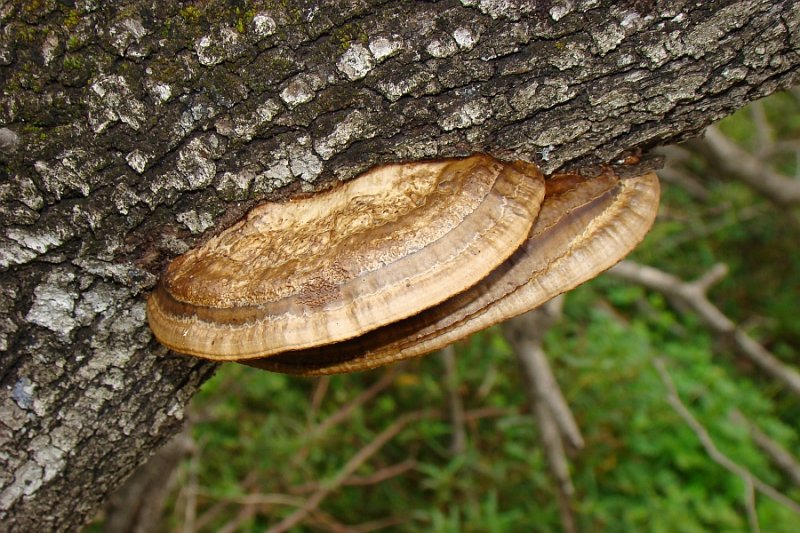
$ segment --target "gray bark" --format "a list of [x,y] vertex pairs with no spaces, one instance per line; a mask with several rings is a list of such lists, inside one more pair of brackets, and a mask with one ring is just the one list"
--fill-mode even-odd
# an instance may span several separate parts
[[23,1],[0,1],[0,437],[0,525],[10,531],[73,530],[84,524],[112,488],[180,428],[183,407],[214,366],[168,353],[153,341],[145,323],[144,296],[167,261],[236,219],[254,202],[325,187],[378,163],[462,155],[481,150],[500,157],[534,160],[549,172],[563,165],[605,161],[632,147],[648,147],[684,139],[750,101],[798,81],[800,5],[790,0],[612,2],[605,0],[541,3],[518,0],[444,0],[437,2],[342,0],[279,2],[205,1],[181,6],[171,2]]

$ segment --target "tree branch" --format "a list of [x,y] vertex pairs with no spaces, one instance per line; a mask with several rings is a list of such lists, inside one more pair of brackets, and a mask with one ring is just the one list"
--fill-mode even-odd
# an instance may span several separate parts
[[331,478],[322,485],[319,490],[309,497],[301,507],[278,523],[267,530],[268,533],[278,533],[286,531],[298,524],[313,510],[317,508],[328,495],[335,490],[365,462],[376,453],[389,441],[402,431],[407,424],[424,418],[425,414],[421,412],[412,412],[402,416],[378,435],[367,445],[360,450]]
[[793,393],[800,396],[800,373],[782,362],[774,355],[754,340],[707,299],[706,292],[710,286],[722,279],[727,274],[727,267],[722,264],[717,264],[699,279],[693,282],[685,282],[678,278],[652,267],[641,265],[628,261],[622,261],[607,272],[613,276],[633,282],[663,293],[676,307],[691,309],[717,334],[731,340],[739,353],[745,356],[771,376],[782,383]]
[[[716,126],[711,126],[706,129],[704,143],[708,150],[703,151],[709,154],[714,166],[721,172],[729,175],[745,183],[775,203],[781,205],[792,205],[800,203],[800,181],[780,174],[772,169],[767,163],[743,149],[722,134]],[[695,146],[700,144],[695,142]]]
[[245,16],[236,1],[204,0],[201,9],[188,10],[181,2],[44,2],[42,9],[29,9],[31,2],[4,2],[0,14],[0,128],[0,352],[0,410],[8,414],[0,425],[0,520],[10,531],[75,530],[94,514],[107,492],[179,429],[183,406],[215,367],[166,353],[149,336],[142,301],[167,262],[241,217],[256,202],[321,189],[380,163],[458,156],[483,150],[505,158],[534,160],[548,173],[568,164],[607,162],[626,149],[684,139],[749,102],[797,82],[800,58],[797,54],[800,16],[792,0],[610,2],[570,2],[548,11],[536,2],[385,2],[379,1],[257,2]]
[[800,464],[792,454],[777,442],[771,438],[756,425],[742,414],[740,410],[734,409],[731,413],[732,420],[737,423],[746,427],[754,441],[785,474],[787,474],[795,485],[800,486]]
[[385,370],[380,378],[368,388],[360,392],[354,399],[350,401],[317,425],[310,428],[308,432],[308,436],[305,440],[306,444],[296,452],[292,460],[293,465],[303,461],[307,455],[311,444],[315,438],[317,438],[331,428],[345,420],[354,413],[357,408],[365,404],[392,385],[397,375],[404,367],[406,363],[402,362]]
[[450,452],[454,455],[462,454],[466,448],[466,432],[464,416],[464,408],[463,403],[459,394],[459,379],[455,357],[455,349],[451,344],[440,351],[440,356],[443,362],[445,369],[445,377],[443,385],[445,387],[449,413],[449,417],[452,430]]
[[554,377],[541,344],[544,334],[559,319],[563,298],[559,297],[552,300],[540,308],[507,321],[504,325],[504,331],[517,356],[527,387],[532,409],[536,416],[542,445],[548,460],[548,465],[556,485],[562,524],[565,531],[569,533],[577,531],[576,523],[573,507],[574,488],[569,471],[569,464],[565,453],[563,436],[575,450],[581,448],[584,443],[578,427]]
[[748,516],[756,517],[756,512],[753,506],[752,499],[748,493],[750,486],[796,513],[800,515],[800,505],[761,480],[719,451],[709,433],[691,413],[681,401],[674,384],[662,358],[654,358],[653,364],[666,388],[668,401],[673,408],[696,435],[712,460],[733,474],[741,478],[745,484],[745,505],[748,509]]

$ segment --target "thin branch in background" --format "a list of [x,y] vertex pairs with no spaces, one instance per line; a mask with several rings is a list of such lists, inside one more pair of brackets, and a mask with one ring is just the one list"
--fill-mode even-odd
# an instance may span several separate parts
[[663,293],[677,309],[689,309],[696,313],[708,327],[717,334],[731,340],[737,351],[775,379],[781,382],[794,394],[800,396],[800,373],[796,370],[780,361],[777,357],[752,338],[708,300],[706,293],[711,286],[723,278],[727,273],[727,265],[717,264],[699,279],[692,282],[685,282],[679,278],[652,267],[637,264],[630,261],[623,261],[608,271],[610,275],[642,285],[648,288]]
[[302,462],[306,458],[309,451],[309,446],[313,440],[352,415],[355,410],[360,406],[371,400],[394,383],[395,378],[398,373],[404,366],[404,361],[389,368],[376,382],[319,424],[309,429],[305,444],[295,454],[291,461],[292,464],[297,464]]
[[768,157],[774,152],[773,148],[775,143],[773,130],[766,115],[764,107],[762,102],[758,100],[753,102],[748,106],[749,114],[753,124],[755,132],[755,156],[761,160],[763,160]]
[[486,373],[475,393],[474,400],[481,401],[488,397],[492,391],[497,379],[498,372],[496,364],[490,364]]
[[423,412],[412,412],[401,416],[392,424],[379,434],[368,444],[356,453],[351,458],[332,478],[321,484],[320,489],[307,499],[304,505],[275,525],[268,529],[268,533],[278,533],[286,531],[303,521],[310,512],[316,509],[327,496],[342,485],[344,481],[354,473],[356,469],[364,463],[376,453],[387,443],[404,429],[407,424],[422,419],[427,415]]
[[796,170],[795,173],[795,179],[800,178],[800,149],[797,149],[794,153],[795,165],[794,165]]
[[662,358],[654,358],[653,364],[667,390],[667,400],[676,412],[693,431],[712,460],[733,474],[738,476],[745,482],[745,504],[749,515],[756,516],[753,500],[747,493],[748,484],[752,485],[755,490],[800,515],[800,504],[790,499],[771,486],[759,479],[746,469],[733,461],[719,450],[708,432],[700,422],[696,419],[682,402],[672,379]]
[[[364,486],[378,484],[394,477],[400,476],[411,470],[415,469],[418,464],[416,460],[410,458],[403,461],[378,470],[367,476],[351,476],[342,482],[342,486]],[[320,482],[317,481],[295,486],[290,488],[290,493],[294,495],[302,495],[314,492],[320,489]]]
[[678,186],[684,190],[695,200],[701,203],[705,203],[710,200],[711,194],[707,188],[689,172],[687,172],[676,166],[667,166],[658,172],[658,176],[663,181]]
[[330,381],[331,380],[330,376],[322,376],[317,381],[313,390],[308,416],[309,424],[313,424],[316,418],[316,416],[325,397],[329,389]]
[[193,452],[190,458],[188,468],[188,478],[187,482],[185,504],[183,520],[184,528],[183,526],[184,533],[192,533],[196,531],[195,526],[197,515],[198,470],[200,462],[200,448],[198,445]]
[[514,409],[495,407],[488,406],[465,411],[465,421],[469,423],[482,419],[489,418],[496,418],[508,416],[513,414],[517,411]]
[[658,172],[659,178],[668,183],[673,184],[683,189],[693,198],[701,203],[706,203],[711,199],[711,194],[707,187],[691,172],[684,170],[692,156],[692,153],[684,147],[677,145],[669,145],[671,146],[660,147],[657,152],[664,155],[667,163],[663,169]]
[[753,533],[760,533],[761,530],[756,509],[755,493],[755,489],[752,478],[748,477],[743,479],[744,483],[744,490],[745,508],[747,513],[748,521],[750,528]]
[[[320,491],[326,484],[316,482],[294,487],[290,490],[291,494],[279,493],[262,493],[254,492],[241,496],[226,496],[222,497],[208,492],[198,491],[197,495],[207,499],[215,500],[220,504],[235,504],[241,506],[237,514],[216,532],[218,533],[233,533],[239,530],[242,524],[253,517],[266,506],[270,507],[279,506],[290,506],[300,508],[308,501],[301,496],[307,493]],[[379,470],[368,476],[350,476],[341,483],[342,486],[359,486],[377,484],[393,477],[399,476],[416,467],[417,462],[411,458],[395,465]],[[363,527],[367,530],[372,530],[379,522],[372,522],[360,526],[348,527],[346,531],[359,530]],[[196,531],[203,528],[198,527],[189,531]],[[390,521],[394,522],[398,518],[392,517]],[[246,483],[248,487],[254,483]]]
[[736,217],[719,217],[713,221],[699,225],[690,225],[686,230],[663,239],[658,247],[662,250],[671,250],[688,243],[693,243],[700,239],[711,237],[718,233],[733,227],[744,224],[768,213],[772,209],[767,205],[760,205],[756,204],[739,209],[736,213]]
[[[226,509],[230,502],[224,499],[216,498],[216,502],[212,506],[207,509],[196,519],[194,531],[201,531],[207,526],[221,515]],[[257,489],[258,474],[258,470],[252,470],[239,484],[243,491],[253,491]],[[251,505],[252,514],[255,514],[255,510]]]
[[773,202],[780,205],[791,205],[800,203],[800,181],[783,175],[773,170],[770,165],[740,147],[721,133],[715,125],[706,129],[704,141],[690,141],[690,145],[699,152],[705,154],[710,160],[711,166],[743,182]]
[[771,438],[738,410],[734,409],[731,413],[731,417],[734,422],[747,428],[751,437],[758,447],[785,473],[786,473],[795,485],[800,486],[800,464],[794,456],[776,441]]
[[546,455],[548,466],[556,486],[562,526],[565,532],[570,533],[577,531],[573,500],[575,491],[571,478],[563,438],[567,439],[574,448],[583,447],[583,439],[550,368],[546,355],[542,347],[542,340],[547,330],[561,317],[561,297],[549,302],[540,308],[507,321],[503,326],[507,339],[514,349],[523,372],[532,409],[536,417],[539,430],[540,439]]
[[[291,461],[292,465],[300,463],[307,457],[313,439],[321,435],[350,416],[356,409],[376,396],[392,384],[403,363],[394,366],[382,375],[380,379],[367,389],[363,391],[355,398],[343,406],[336,412],[317,425],[309,429],[305,444],[295,454]],[[223,529],[224,533],[236,531],[239,525],[256,514],[258,505],[244,505],[237,514]],[[255,483],[256,479],[248,477],[250,483],[243,484],[244,488],[252,490],[256,489]],[[322,397],[324,390],[314,396]],[[320,385],[321,389],[327,385]]]
[[451,454],[458,455],[464,453],[466,446],[466,431],[464,421],[464,407],[459,392],[459,387],[460,383],[459,378],[454,347],[451,344],[440,351],[440,357],[443,362],[445,370],[445,375],[444,384],[448,406],[449,417],[452,430],[450,449]]
[[[518,337],[523,334],[531,350],[521,353],[515,349],[517,356],[521,361],[526,376],[535,381],[533,390],[538,393],[538,397],[545,405],[552,415],[561,435],[565,438],[568,445],[574,450],[583,449],[584,441],[574,416],[555,378],[546,355],[542,347],[542,343],[545,333],[560,319],[563,302],[563,297],[556,297],[540,308],[538,313],[523,315],[518,322],[511,322],[510,328],[516,327]],[[529,329],[520,331],[520,327]]]
[[345,533],[351,533],[350,527],[340,522],[333,516],[329,513],[327,513],[320,509],[316,509],[309,514],[305,521],[306,529],[316,532]]
[[[216,530],[216,533],[234,533],[241,529],[241,525],[250,520],[258,513],[260,506],[258,503],[248,503],[241,506],[231,520],[222,527]],[[242,487],[246,490],[253,490],[257,482],[257,477],[254,477],[250,483]]]
[[365,486],[378,484],[392,478],[400,476],[417,467],[418,463],[415,459],[407,459],[401,462],[376,471],[367,476],[352,476],[346,480],[345,485],[350,486]]
[[262,506],[266,505],[270,506],[277,505],[298,507],[304,503],[304,499],[298,496],[293,496],[281,493],[254,493],[238,496],[220,496],[209,492],[199,491],[198,496],[208,499],[245,506]]
[[408,522],[408,517],[400,516],[392,516],[385,518],[376,520],[353,526],[348,526],[347,533],[369,533],[401,525]]
[[770,157],[781,154],[791,154],[796,155],[800,150],[800,140],[796,139],[777,139],[774,144],[772,154],[771,152]]
[[409,520],[409,516],[391,516],[358,524],[343,524],[339,522],[331,515],[317,508],[306,520],[306,524],[314,531],[329,531],[333,533],[370,533],[374,531],[382,530],[407,523]]
[[[299,508],[308,501],[295,495],[310,492],[325,491],[330,492],[336,488],[331,485],[331,481],[311,483],[293,487],[290,495],[277,493],[269,494],[255,492],[257,488],[258,473],[253,471],[241,483],[242,489],[254,491],[247,495],[235,497],[221,497],[195,489],[194,494],[209,499],[213,499],[217,502],[196,520],[192,532],[201,530],[207,526],[230,504],[238,504],[240,508],[236,515],[216,533],[231,533],[237,531],[243,523],[255,516],[263,505],[291,505]],[[368,476],[360,476],[350,475],[338,482],[337,486],[374,484],[405,473],[415,468],[417,463],[413,458],[377,471]],[[482,419],[509,416],[514,410],[495,407],[483,407],[464,412],[465,422],[471,422]],[[371,531],[379,528],[380,524],[386,522],[388,526],[404,522],[406,518],[389,517],[389,518],[356,526],[347,526],[347,531]],[[443,415],[435,411],[431,411],[424,414],[410,413],[411,418],[438,418]],[[383,436],[390,430],[394,434],[403,428],[394,425],[384,431]],[[317,513],[319,509],[310,509],[307,514]],[[403,426],[412,420],[401,421]],[[355,465],[353,471],[360,465]]]

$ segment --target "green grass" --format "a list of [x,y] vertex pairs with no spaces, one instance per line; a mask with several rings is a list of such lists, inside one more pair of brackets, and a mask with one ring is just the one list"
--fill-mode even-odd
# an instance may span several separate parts
[[[196,459],[182,468],[179,484],[164,520],[164,531],[182,527],[191,470],[196,468],[197,516],[205,520],[213,508],[220,510],[201,530],[214,532],[236,518],[247,494],[283,495],[294,503],[261,505],[237,526],[237,531],[258,532],[278,522],[337,476],[344,465],[408,412],[419,414],[356,470],[352,482],[336,487],[294,531],[324,531],[332,523],[356,525],[381,521],[390,531],[478,532],[559,531],[560,521],[555,492],[514,356],[496,328],[457,345],[458,391],[468,415],[466,452],[454,457],[449,451],[452,428],[448,420],[443,363],[435,354],[401,366],[322,380],[283,376],[225,364],[192,404],[193,434],[198,450]],[[645,531],[662,532],[749,531],[742,480],[712,461],[695,434],[667,402],[667,392],[652,362],[662,357],[684,403],[708,431],[722,453],[796,500],[800,493],[730,417],[737,408],[790,451],[799,452],[799,402],[708,332],[694,315],[676,312],[661,295],[604,276],[568,294],[562,320],[547,334],[545,350],[586,440],[586,447],[572,457],[571,466],[580,531]],[[703,161],[692,161],[712,199],[702,204],[680,189],[665,183],[660,221],[632,258],[691,280],[721,260],[730,266],[730,275],[711,292],[713,302],[789,363],[797,365],[800,254],[797,223],[739,183],[715,180],[703,174]],[[778,135],[796,138],[800,130],[797,99],[779,94],[762,104]],[[762,532],[793,532],[800,518],[760,494],[755,501]],[[747,147],[755,143],[747,109],[723,122],[722,130]],[[315,429],[393,371],[387,386],[324,432]],[[388,476],[378,483],[371,479],[375,474]]]

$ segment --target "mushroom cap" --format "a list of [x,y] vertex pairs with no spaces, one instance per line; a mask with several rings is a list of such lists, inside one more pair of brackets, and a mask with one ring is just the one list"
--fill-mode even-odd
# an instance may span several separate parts
[[508,165],[480,153],[469,158],[381,166],[328,192],[296,201],[263,204],[252,211],[245,219],[173,261],[148,300],[148,322],[158,341],[175,351],[216,360],[248,360],[285,352],[324,346],[350,339],[418,314],[475,285],[510,257],[528,237],[544,196],[544,178],[534,165]]
[[575,175],[559,175],[547,180],[547,190],[539,216],[528,239],[521,248],[480,283],[435,307],[401,321],[324,349],[299,350],[245,363],[268,370],[303,375],[316,375],[359,371],[426,354],[506,319],[526,312],[594,277],[618,262],[640,242],[651,227],[658,209],[659,185],[656,175],[652,173],[632,178],[619,178],[610,172],[590,179]]

